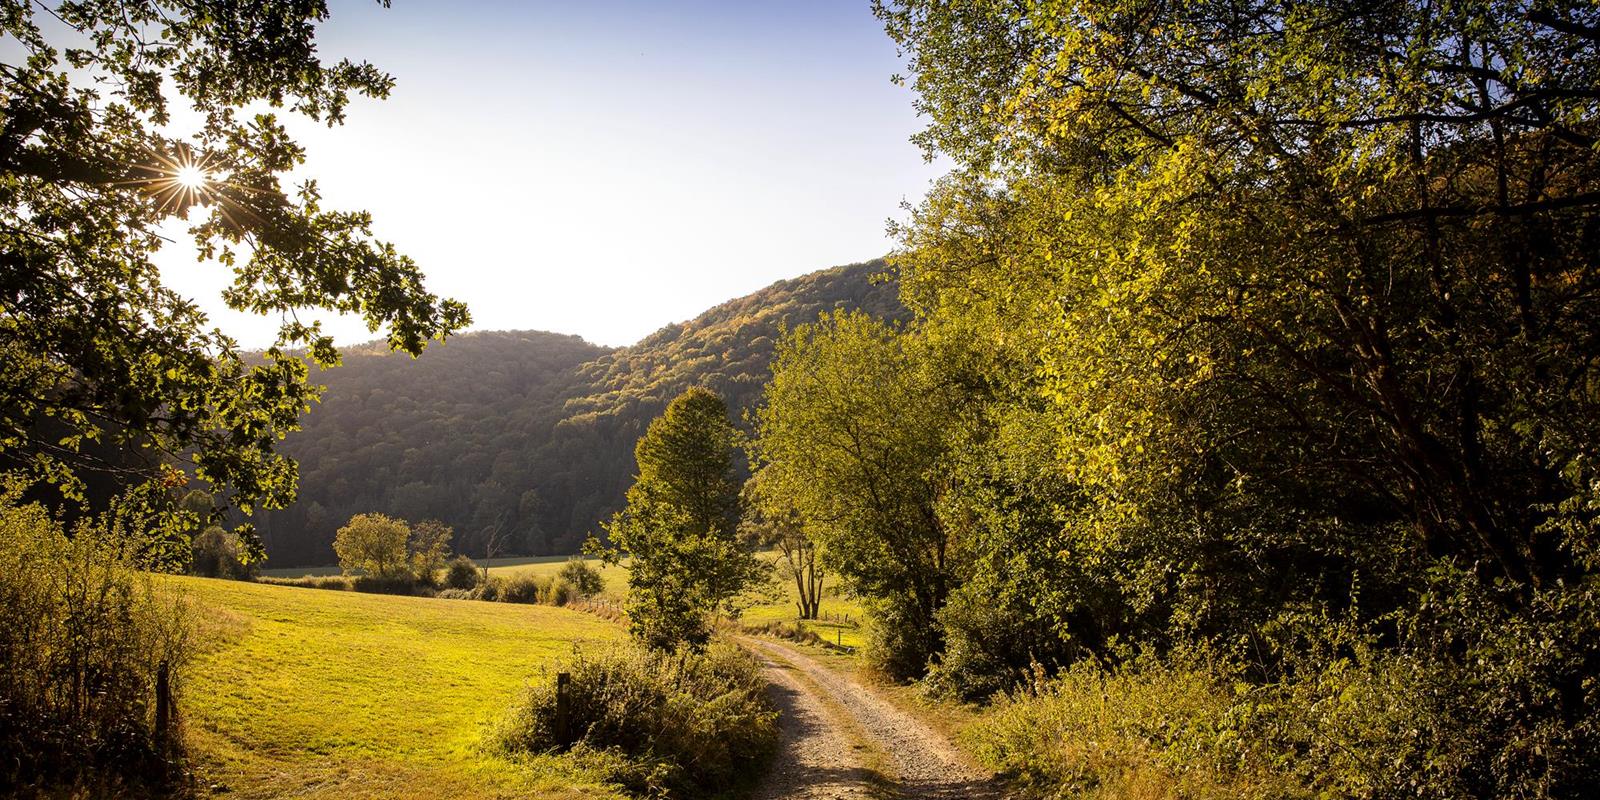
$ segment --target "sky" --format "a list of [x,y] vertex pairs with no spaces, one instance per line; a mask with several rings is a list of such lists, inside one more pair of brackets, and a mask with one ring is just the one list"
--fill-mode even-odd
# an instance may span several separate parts
[[[727,300],[814,270],[878,257],[892,249],[885,222],[905,216],[900,204],[919,200],[943,167],[927,163],[907,138],[921,127],[910,90],[890,83],[904,66],[865,0],[805,0],[801,2],[678,2],[630,0],[547,2],[393,2],[393,6],[337,0],[317,39],[324,61],[366,59],[393,75],[397,84],[389,100],[352,102],[345,126],[330,130],[305,120],[289,120],[329,208],[371,210],[377,235],[420,263],[431,291],[467,302],[477,330],[534,329],[576,334],[598,344],[621,346]],[[271,344],[279,321],[228,311],[218,298],[227,272],[217,264],[200,264],[181,235],[160,257],[165,281],[206,309],[215,324],[250,349]],[[327,321],[342,345],[375,338],[358,320]]]

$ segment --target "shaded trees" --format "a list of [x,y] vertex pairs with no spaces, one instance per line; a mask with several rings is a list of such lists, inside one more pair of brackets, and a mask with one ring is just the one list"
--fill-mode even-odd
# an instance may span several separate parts
[[[926,327],[965,331],[980,347],[1012,352],[1022,369],[1002,377],[990,419],[1025,423],[1051,443],[1047,457],[964,458],[957,478],[982,562],[1018,556],[1095,601],[1102,615],[1080,615],[1055,592],[1017,580],[994,586],[1054,625],[1057,638],[1094,650],[1105,624],[1156,652],[1197,645],[1238,658],[1253,681],[1284,681],[1300,739],[1271,740],[1270,747],[1316,749],[1348,733],[1319,728],[1318,710],[1353,658],[1378,705],[1409,708],[1408,738],[1355,741],[1341,768],[1303,773],[1313,786],[1342,774],[1372,797],[1426,788],[1442,796],[1581,795],[1593,788],[1597,696],[1583,689],[1600,651],[1594,627],[1596,463],[1600,284],[1600,158],[1596,149],[1600,20],[1587,4],[1459,3],[940,3],[881,2],[877,10],[906,53],[929,127],[918,141],[959,163],[900,230],[902,287]],[[1019,495],[1007,462],[1050,480]],[[1494,718],[1461,735],[1462,708],[1492,708]],[[996,445],[1026,455],[1027,437]]]

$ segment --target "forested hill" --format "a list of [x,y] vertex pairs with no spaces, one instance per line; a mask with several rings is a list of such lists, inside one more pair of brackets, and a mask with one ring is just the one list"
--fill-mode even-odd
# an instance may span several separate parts
[[632,447],[651,419],[675,396],[690,385],[706,385],[725,396],[738,422],[759,401],[780,329],[813,321],[823,310],[860,309],[881,317],[904,317],[894,284],[873,279],[884,274],[884,262],[875,261],[814,272],[717,306],[689,322],[666,326],[630,348],[602,348],[572,336],[540,332],[486,332],[454,337],[415,360],[374,345],[346,349],[344,366],[316,376],[328,391],[282,448],[300,463],[300,500],[290,509],[260,514],[256,520],[274,566],[332,563],[333,532],[354,513],[377,511],[413,520],[438,518],[457,529],[457,548],[480,555],[489,530],[503,530],[509,551],[530,554],[572,552],[620,503],[634,471]]

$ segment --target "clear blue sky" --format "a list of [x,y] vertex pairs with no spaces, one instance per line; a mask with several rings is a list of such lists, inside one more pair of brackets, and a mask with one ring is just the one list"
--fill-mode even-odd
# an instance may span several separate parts
[[[578,334],[597,343],[620,345],[776,280],[881,255],[892,247],[883,230],[903,200],[918,200],[941,168],[926,164],[906,138],[920,127],[909,91],[889,83],[902,64],[865,0],[805,0],[801,2],[430,2],[395,0],[390,10],[371,2],[336,2],[319,38],[324,59],[367,59],[395,76],[398,84],[390,100],[355,102],[345,126],[328,131],[306,122],[291,126],[311,152],[306,172],[318,180],[329,208],[365,208],[375,214],[377,233],[420,262],[434,290],[468,302],[478,329],[539,329]],[[226,278],[218,266],[193,264],[192,252],[178,245],[162,258],[168,281],[206,307],[217,324],[249,348],[270,344],[277,322],[227,312],[216,297]],[[372,338],[360,325],[335,321],[331,326],[343,344]]]

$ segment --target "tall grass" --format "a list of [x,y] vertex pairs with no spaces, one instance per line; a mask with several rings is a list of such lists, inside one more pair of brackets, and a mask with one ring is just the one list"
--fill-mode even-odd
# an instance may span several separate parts
[[71,533],[41,505],[19,503],[20,487],[0,487],[0,754],[0,794],[22,796],[58,792],[103,796],[137,795],[175,781],[181,759],[175,729],[169,726],[163,739],[157,736],[154,705],[158,671],[166,664],[171,686],[179,686],[191,653],[191,627],[184,604],[155,591],[149,576],[134,569],[127,526],[105,518],[75,526]]

